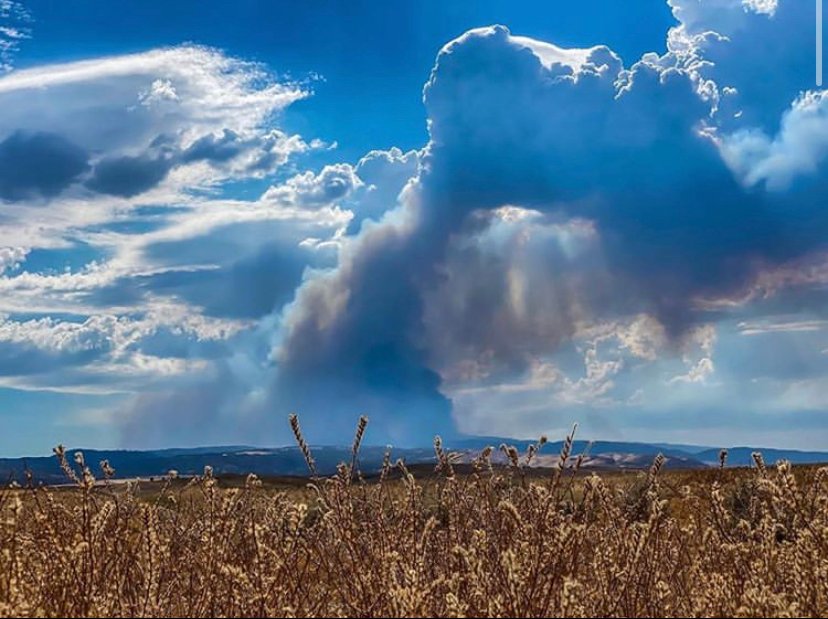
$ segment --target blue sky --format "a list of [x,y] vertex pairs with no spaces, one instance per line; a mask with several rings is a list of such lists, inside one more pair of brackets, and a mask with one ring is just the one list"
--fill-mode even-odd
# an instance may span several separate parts
[[374,443],[415,444],[439,434],[562,435],[575,420],[589,438],[820,448],[828,437],[828,304],[828,218],[825,214],[828,95],[814,84],[814,6],[794,0],[650,0],[638,2],[287,2],[103,4],[0,0],[0,398],[0,455],[44,453],[53,445],[152,447],[227,443],[278,444],[287,440],[285,417],[294,410],[317,442],[347,442],[358,414],[368,413]]

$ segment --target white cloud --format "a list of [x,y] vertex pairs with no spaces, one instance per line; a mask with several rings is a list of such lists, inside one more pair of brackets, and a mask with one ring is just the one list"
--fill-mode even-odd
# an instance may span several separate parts
[[[0,130],[19,129],[60,132],[73,141],[93,151],[141,148],[161,134],[168,134],[182,140],[185,145],[207,133],[229,129],[242,134],[259,129],[271,115],[308,94],[300,85],[289,83],[280,83],[269,77],[262,66],[232,58],[212,49],[190,46],[182,46],[133,54],[38,67],[11,72],[0,79],[0,98],[5,112],[0,122]],[[151,105],[138,105],[148,97],[152,98]]]
[[[299,84],[278,82],[260,65],[234,59],[212,49],[184,46],[127,55],[17,70],[0,77],[0,143],[16,135],[14,156],[17,167],[29,165],[17,152],[39,143],[41,151],[57,146],[88,158],[87,171],[76,161],[73,176],[64,176],[51,187],[67,185],[58,196],[41,197],[33,189],[15,192],[13,184],[30,171],[24,166],[14,178],[6,179],[6,195],[18,200],[3,203],[4,226],[0,227],[0,245],[50,249],[72,248],[86,229],[106,226],[131,217],[130,213],[139,205],[173,205],[186,208],[194,199],[192,191],[219,187],[224,181],[263,176],[286,164],[290,157],[324,145],[316,140],[306,142],[273,126],[274,115],[309,93]],[[31,159],[32,178],[43,178],[42,156]],[[100,189],[114,195],[98,195],[84,185]],[[44,136],[39,142],[24,136]]]
[[808,332],[821,331],[828,328],[828,321],[824,320],[793,320],[783,321],[762,320],[758,321],[743,321],[738,323],[738,328],[741,335],[749,336],[785,332]]
[[13,58],[21,41],[30,37],[30,28],[31,16],[22,5],[14,0],[0,0],[0,73],[11,71]]
[[175,102],[180,100],[180,99],[171,80],[167,79],[155,79],[148,90],[139,92],[138,98],[141,104],[149,107],[153,105],[160,104],[166,101]]
[[[250,174],[266,171],[284,163],[291,154],[312,148],[299,137],[273,130],[268,124],[276,113],[309,93],[299,84],[277,82],[262,66],[234,59],[210,48],[185,46],[19,70],[0,77],[0,104],[5,112],[0,119],[0,140],[17,132],[57,136],[87,153],[92,165],[119,160],[121,166],[143,162],[157,166],[157,178],[139,192],[155,189],[172,168],[187,168],[169,176],[166,197],[173,197],[177,191],[213,184],[228,176],[220,171],[231,158],[239,157]],[[234,149],[217,154],[204,148],[199,155],[186,149],[214,135],[232,136]],[[90,195],[77,184],[73,193],[89,201]],[[181,152],[163,169],[162,157]],[[240,164],[233,171],[238,177],[246,168]]]
[[723,153],[729,163],[742,177],[746,184],[754,185],[764,181],[769,189],[778,191],[787,189],[797,177],[814,175],[824,163],[828,154],[828,91],[808,91],[796,99],[782,118],[779,132],[772,138],[759,128],[744,129],[722,137],[721,142]]
[[0,316],[0,375],[2,384],[20,389],[60,391],[78,393],[127,393],[144,385],[170,376],[204,368],[207,362],[197,355],[191,358],[152,354],[153,338],[162,337],[168,349],[177,342],[189,342],[190,348],[225,342],[249,326],[243,322],[209,318],[194,312],[192,308],[160,300],[153,308],[137,317],[100,313],[75,322],[49,317],[20,320]]
[[29,251],[27,248],[19,247],[0,247],[0,276],[4,275],[4,272],[18,267],[24,260]]
[[356,233],[365,220],[378,221],[387,213],[396,209],[400,204],[400,196],[408,185],[417,175],[420,163],[420,153],[414,150],[403,153],[399,148],[394,147],[385,151],[377,150],[371,151],[361,158],[356,167],[356,172],[363,183],[361,190],[348,204],[355,214],[348,230]]
[[[297,155],[327,146],[319,140],[307,141],[276,126],[282,109],[309,94],[301,84],[278,81],[261,65],[232,58],[214,49],[182,46],[14,71],[0,78],[0,141],[12,157],[32,146],[81,158],[72,171],[49,186],[32,184],[15,193],[14,178],[0,177],[0,190],[6,184],[0,240],[0,364],[7,387],[91,393],[135,392],[167,378],[206,370],[217,355],[229,354],[226,344],[252,325],[251,317],[271,312],[288,299],[307,266],[328,263],[338,250],[334,239],[352,217],[338,206],[361,182],[350,165],[332,165],[321,172],[296,175],[274,185],[268,198],[245,200],[223,197],[223,183],[268,176]],[[43,158],[33,157],[33,166],[42,166]]]
[[758,14],[764,14],[772,17],[775,13],[778,7],[779,0],[742,0],[742,4],[745,9],[750,10]]
[[361,187],[363,183],[352,166],[344,163],[325,166],[318,174],[310,171],[297,175],[287,180],[284,184],[270,187],[262,197],[263,201],[283,204],[309,207],[328,206],[335,202],[349,197],[352,192]]
[[686,373],[672,377],[669,382],[670,384],[679,382],[690,383],[704,383],[708,377],[714,373],[715,368],[712,359],[707,357],[703,357],[696,362]]

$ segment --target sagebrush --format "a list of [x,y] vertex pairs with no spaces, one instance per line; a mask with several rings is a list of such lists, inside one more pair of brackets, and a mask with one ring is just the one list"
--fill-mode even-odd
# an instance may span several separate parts
[[604,480],[596,475],[575,475],[582,460],[570,457],[571,440],[566,442],[556,469],[540,474],[529,466],[543,439],[523,453],[503,445],[508,467],[493,466],[491,448],[480,454],[468,471],[460,472],[453,456],[435,440],[438,476],[419,483],[402,462],[393,463],[389,454],[378,476],[366,480],[358,473],[358,448],[367,422],[360,420],[351,463],[343,463],[332,478],[319,477],[295,417],[290,420],[313,474],[308,492],[271,492],[254,475],[240,488],[222,488],[209,468],[200,477],[178,481],[173,471],[154,497],[142,496],[135,484],[114,484],[111,464],[102,462],[102,480],[98,482],[80,453],[72,465],[62,447],[55,451],[75,489],[9,488],[0,496],[0,614],[7,616],[347,616],[370,617],[404,616],[619,617],[644,616],[826,616],[828,607],[828,468],[796,470],[783,461],[770,471],[758,456],[753,471],[721,470],[664,478],[660,456],[649,472],[631,481]]

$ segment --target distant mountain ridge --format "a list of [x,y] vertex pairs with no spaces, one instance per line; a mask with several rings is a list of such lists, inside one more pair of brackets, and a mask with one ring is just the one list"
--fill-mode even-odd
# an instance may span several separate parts
[[[68,452],[83,451],[86,461],[95,469],[101,460],[108,460],[115,469],[118,478],[141,478],[162,476],[174,469],[182,475],[196,475],[202,473],[206,465],[211,465],[217,474],[243,474],[305,476],[308,472],[304,459],[298,448],[292,446],[271,448],[247,446],[206,446],[191,448],[172,448],[153,450],[113,450],[73,449]],[[612,441],[593,441],[578,440],[573,443],[572,456],[585,452],[584,468],[590,470],[641,469],[647,467],[659,452],[667,457],[667,468],[702,468],[718,464],[720,449],[711,447]],[[24,480],[26,470],[30,470],[36,481],[49,484],[66,482],[54,457],[0,458],[0,480]],[[744,466],[752,464],[752,453],[759,450],[768,464],[784,459],[796,464],[828,462],[828,452],[806,451],[739,446],[728,449],[728,466]],[[458,453],[461,461],[470,462],[486,445],[496,448],[493,457],[496,462],[505,462],[505,457],[497,449],[501,444],[514,445],[523,453],[532,441],[493,437],[463,437],[447,443],[444,448]],[[333,472],[337,464],[351,459],[350,446],[311,446],[319,473],[326,474]],[[380,469],[385,451],[384,446],[362,446],[359,458],[360,466],[367,475]],[[392,460],[400,458],[409,463],[428,463],[434,461],[434,451],[429,448],[392,448]],[[564,441],[553,441],[546,444],[534,461],[535,466],[555,466]]]

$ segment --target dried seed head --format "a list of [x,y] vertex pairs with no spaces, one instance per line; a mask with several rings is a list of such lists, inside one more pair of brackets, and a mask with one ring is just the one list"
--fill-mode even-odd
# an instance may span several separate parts
[[575,434],[577,430],[578,424],[575,423],[572,430],[567,436],[561,450],[558,463],[558,469],[563,470],[566,466],[567,462],[571,454]]
[[61,444],[52,450],[57,458],[62,471],[67,478],[72,481],[79,484],[80,480],[74,470],[69,464],[67,459],[65,447]]
[[504,453],[508,460],[510,465],[516,469],[519,465],[519,455],[518,451],[514,446],[503,444],[500,445],[500,450]]
[[358,452],[364,435],[364,434],[368,421],[367,417],[363,415],[359,419],[354,439],[352,446],[352,453],[355,457]]
[[112,467],[107,459],[105,459],[100,462],[100,467],[106,479],[113,477],[115,473],[115,469]]
[[762,454],[759,452],[752,452],[752,458],[759,472],[762,476],[766,476],[766,468]]
[[650,468],[649,473],[649,483],[651,484],[655,482],[655,480],[664,464],[666,462],[666,458],[663,454],[659,453],[655,458]]
[[304,458],[308,468],[314,478],[318,477],[316,466],[309,447],[306,442],[302,433],[298,420],[298,416],[295,414],[289,414],[289,423],[298,446]]
[[82,485],[88,489],[92,488],[95,484],[95,478],[88,467],[84,466],[82,473]]

